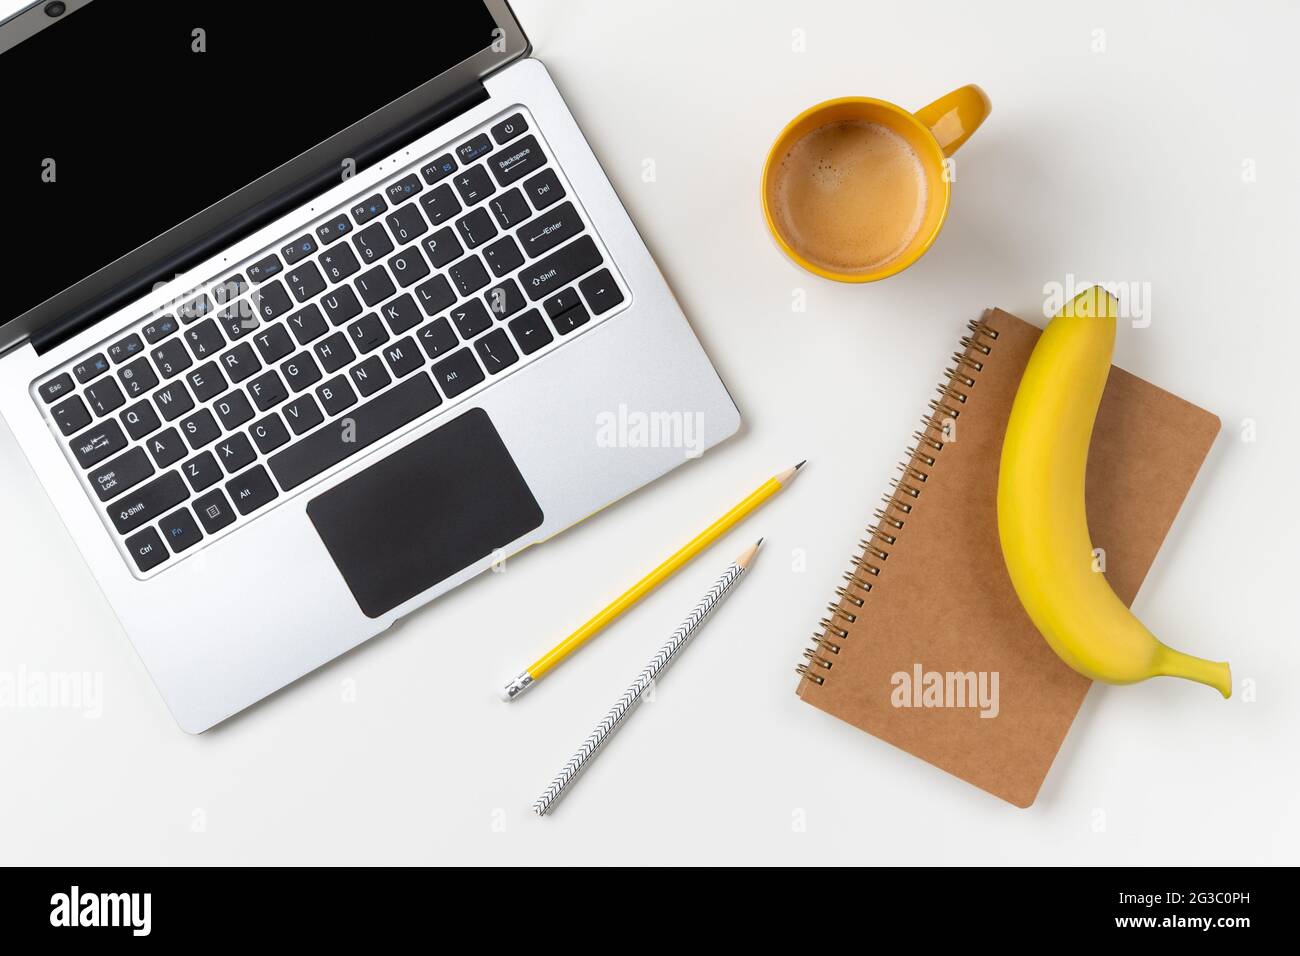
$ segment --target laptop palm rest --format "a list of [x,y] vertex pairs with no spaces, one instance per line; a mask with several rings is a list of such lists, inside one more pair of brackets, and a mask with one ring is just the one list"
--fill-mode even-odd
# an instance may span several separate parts
[[380,616],[543,524],[543,513],[485,410],[474,408],[310,501],[306,512],[364,614],[372,618]]

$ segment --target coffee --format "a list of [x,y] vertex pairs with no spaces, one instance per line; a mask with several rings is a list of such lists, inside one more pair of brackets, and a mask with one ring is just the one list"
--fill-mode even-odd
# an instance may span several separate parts
[[927,206],[927,178],[920,158],[904,136],[884,125],[862,121],[834,122],[810,131],[790,147],[769,183],[769,205],[778,228],[792,247],[812,263],[835,272],[852,273],[876,270],[905,252],[921,227]]

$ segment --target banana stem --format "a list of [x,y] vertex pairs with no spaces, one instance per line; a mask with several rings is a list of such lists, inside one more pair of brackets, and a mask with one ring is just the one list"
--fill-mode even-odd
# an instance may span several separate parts
[[1216,662],[1182,653],[1162,644],[1156,657],[1155,668],[1157,675],[1178,677],[1202,683],[1220,691],[1224,698],[1230,698],[1232,690],[1232,680],[1229,664],[1225,662]]

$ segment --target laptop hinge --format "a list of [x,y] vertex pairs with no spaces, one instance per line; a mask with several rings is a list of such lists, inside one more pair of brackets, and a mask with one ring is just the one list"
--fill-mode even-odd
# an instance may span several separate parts
[[[297,207],[337,185],[339,181],[339,165],[332,158],[319,167],[306,173],[288,187],[279,191],[274,199],[222,221],[203,234],[202,238],[171,255],[155,260],[149,269],[140,271],[118,283],[92,303],[71,311],[31,336],[30,342],[38,354],[46,352],[149,292],[159,283],[185,272]],[[401,124],[348,150],[347,156],[354,160],[356,171],[361,170],[488,99],[488,93],[482,82],[477,81],[417,113]]]

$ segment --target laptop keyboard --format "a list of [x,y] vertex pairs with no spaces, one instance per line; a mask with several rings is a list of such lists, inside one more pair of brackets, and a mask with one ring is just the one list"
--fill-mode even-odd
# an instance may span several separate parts
[[626,288],[530,116],[516,110],[424,159],[197,289],[33,385],[33,396],[64,440],[67,456],[137,575],[152,572],[257,518],[339,465],[434,413],[460,404],[612,314],[627,301]]

